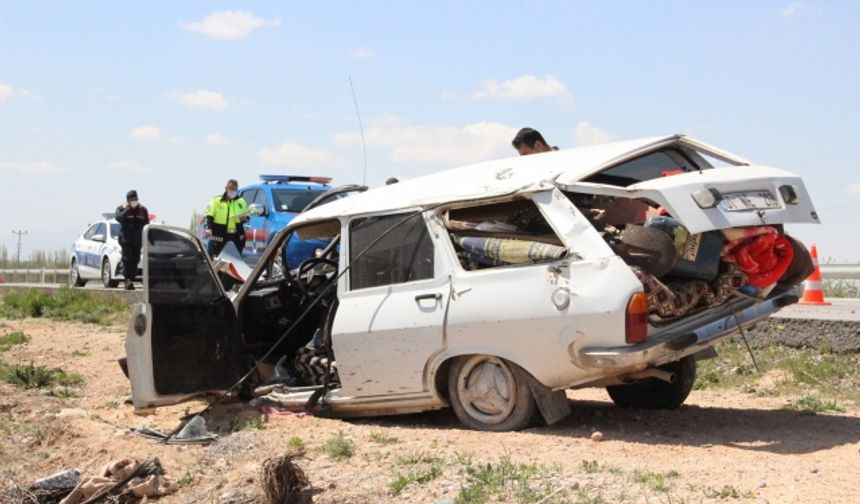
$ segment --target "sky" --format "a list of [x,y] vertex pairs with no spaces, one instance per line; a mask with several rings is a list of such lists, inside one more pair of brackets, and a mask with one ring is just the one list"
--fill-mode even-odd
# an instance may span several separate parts
[[[334,176],[335,184],[367,181],[373,187],[392,175],[407,178],[478,161],[516,155],[509,143],[518,128],[531,125],[560,148],[682,132],[759,163],[792,171],[802,176],[824,224],[789,226],[789,233],[818,246],[822,261],[860,262],[860,172],[853,166],[860,155],[860,3],[851,1],[661,1],[279,2],[146,1],[31,2],[0,0],[0,242],[12,251],[17,241],[11,230],[27,230],[22,250],[68,248],[86,225],[123,202],[132,187],[158,220],[185,227],[231,177],[249,185],[263,172]],[[351,77],[367,145],[366,177],[358,119],[350,87]]]

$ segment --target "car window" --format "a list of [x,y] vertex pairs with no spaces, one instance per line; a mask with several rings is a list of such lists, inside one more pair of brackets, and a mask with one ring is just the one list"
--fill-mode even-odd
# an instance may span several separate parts
[[319,190],[301,189],[273,189],[272,193],[274,200],[274,207],[277,212],[291,212],[298,213],[302,211],[311,201],[324,192]]
[[[350,223],[350,285],[352,290],[384,285],[390,285],[432,278],[434,274],[434,248],[422,215],[418,214],[403,222],[406,215],[395,215],[364,218],[355,220]],[[368,247],[367,252],[359,256]],[[390,230],[387,235],[379,237]]]
[[263,208],[267,208],[267,196],[265,190],[260,189],[256,193],[253,203],[257,205],[258,207]]
[[[640,182],[659,178],[685,172],[698,171],[700,167],[695,164],[678,149],[663,149],[658,151],[643,155],[604,170],[585,179],[584,181],[625,187]],[[702,164],[701,169],[709,169],[713,167]]]
[[106,225],[103,223],[98,223],[96,226],[95,232],[94,232],[93,236],[97,235],[101,235],[103,240],[104,238],[105,240],[106,229]]
[[96,234],[96,230],[98,226],[98,224],[94,224],[89,227],[85,233],[84,232],[83,238],[88,240],[92,239],[92,236]]
[[110,232],[110,236],[113,238],[118,238],[120,233],[120,224],[118,223],[111,223],[109,228]]
[[566,256],[568,251],[532,200],[515,200],[507,202],[488,204],[450,210],[444,214],[443,219],[458,258],[464,269],[468,270],[556,261]]
[[148,243],[147,266],[148,294],[150,300],[156,300],[162,304],[195,304],[215,302],[222,297],[221,293],[208,265],[205,251],[200,247],[199,242],[188,238],[184,233],[155,228],[149,230],[146,236]]
[[241,193],[241,197],[245,200],[246,204],[249,205],[253,203],[255,198],[258,191],[257,189],[247,189]]

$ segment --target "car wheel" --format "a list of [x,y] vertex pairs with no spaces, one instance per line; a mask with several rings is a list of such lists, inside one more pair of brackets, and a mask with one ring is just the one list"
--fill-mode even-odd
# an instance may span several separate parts
[[76,260],[72,260],[70,267],[69,278],[69,285],[73,287],[81,287],[85,286],[87,282],[81,278],[78,265]]
[[448,385],[452,408],[460,421],[469,428],[486,431],[504,431],[521,429],[528,425],[536,410],[536,403],[527,383],[523,380],[518,380],[513,364],[497,357],[486,355],[477,355],[458,359],[449,370]]
[[651,409],[676,409],[686,400],[694,384],[696,373],[696,362],[692,355],[678,361],[672,362],[658,368],[674,374],[674,379],[671,383],[655,378],[648,378],[633,384],[606,387],[608,394],[616,405],[623,407]]
[[102,262],[101,275],[103,285],[107,288],[114,288],[119,285],[119,281],[112,279],[111,269],[110,265],[110,261],[105,257]]

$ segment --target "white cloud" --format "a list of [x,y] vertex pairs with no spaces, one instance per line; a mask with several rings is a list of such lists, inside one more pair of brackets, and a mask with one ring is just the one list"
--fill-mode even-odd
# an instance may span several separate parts
[[352,56],[355,59],[368,59],[377,56],[375,52],[369,48],[365,47],[359,47],[353,51]]
[[846,190],[846,193],[850,195],[856,196],[860,196],[860,183],[853,183],[848,186]]
[[803,6],[803,3],[799,2],[794,2],[789,4],[782,9],[781,13],[783,17],[790,17],[797,13]]
[[222,147],[229,146],[233,145],[233,141],[229,138],[223,135],[216,133],[210,133],[203,139],[204,143],[211,146]]
[[488,99],[505,100],[527,100],[547,98],[557,98],[567,100],[572,97],[564,83],[552,75],[547,75],[543,78],[530,75],[525,75],[510,80],[499,82],[493,79],[485,80],[477,91],[472,94],[472,98],[476,100]]
[[228,102],[224,96],[219,93],[213,91],[202,89],[189,92],[172,92],[169,96],[176,101],[186,106],[217,111],[222,111],[227,108]]
[[160,131],[157,127],[150,125],[142,125],[132,129],[129,133],[129,138],[137,140],[152,141],[161,139],[162,135]]
[[[490,159],[515,155],[510,143],[518,129],[504,124],[492,122],[480,122],[461,126],[438,126],[402,125],[387,127],[373,127],[364,132],[368,146],[391,148],[390,159],[396,163],[426,163],[447,166],[455,166]],[[333,140],[337,145],[348,146],[360,145],[361,139],[359,133],[342,133],[335,136]]]
[[24,161],[22,162],[0,162],[0,172],[14,172],[26,174],[43,175],[59,174],[69,172],[66,168],[59,166],[47,161]]
[[112,168],[117,171],[124,173],[142,173],[144,174],[153,172],[152,170],[136,162],[126,160],[122,160],[116,162],[112,164]]
[[179,25],[186,30],[203,34],[212,38],[221,39],[239,39],[248,35],[255,29],[261,27],[278,27],[282,24],[279,18],[266,19],[260,18],[248,12],[240,11],[221,11],[211,13],[199,21],[187,23],[183,22]]
[[603,130],[592,125],[586,121],[581,121],[576,126],[574,134],[574,141],[576,146],[584,146],[609,142],[615,139],[612,135]]
[[325,151],[288,142],[275,147],[261,150],[258,155],[260,160],[267,164],[284,167],[288,169],[295,168],[315,168],[332,165],[334,160],[331,154]]
[[0,103],[10,100],[16,97],[24,98],[28,98],[34,101],[39,101],[42,97],[38,95],[32,95],[28,89],[21,87],[17,87],[10,84],[0,84]]

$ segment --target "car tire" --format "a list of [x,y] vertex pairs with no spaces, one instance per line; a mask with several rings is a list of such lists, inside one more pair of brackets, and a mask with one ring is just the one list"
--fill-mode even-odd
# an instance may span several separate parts
[[655,378],[648,378],[633,384],[612,386],[606,387],[607,392],[616,405],[627,408],[658,409],[675,409],[682,405],[692,390],[696,374],[696,361],[692,355],[679,360],[657,367],[674,374],[674,379],[671,383]]
[[87,281],[81,278],[77,261],[73,259],[70,266],[69,279],[69,285],[73,287],[82,287],[86,285]]
[[115,288],[120,284],[119,280],[113,280],[111,272],[110,262],[108,258],[104,258],[102,262],[101,273],[102,283],[105,288]]
[[515,365],[503,359],[488,355],[474,355],[458,358],[449,369],[448,384],[451,405],[456,415],[463,425],[472,429],[484,431],[507,431],[521,429],[528,426],[535,414],[536,403],[528,384],[523,380],[518,380]]

